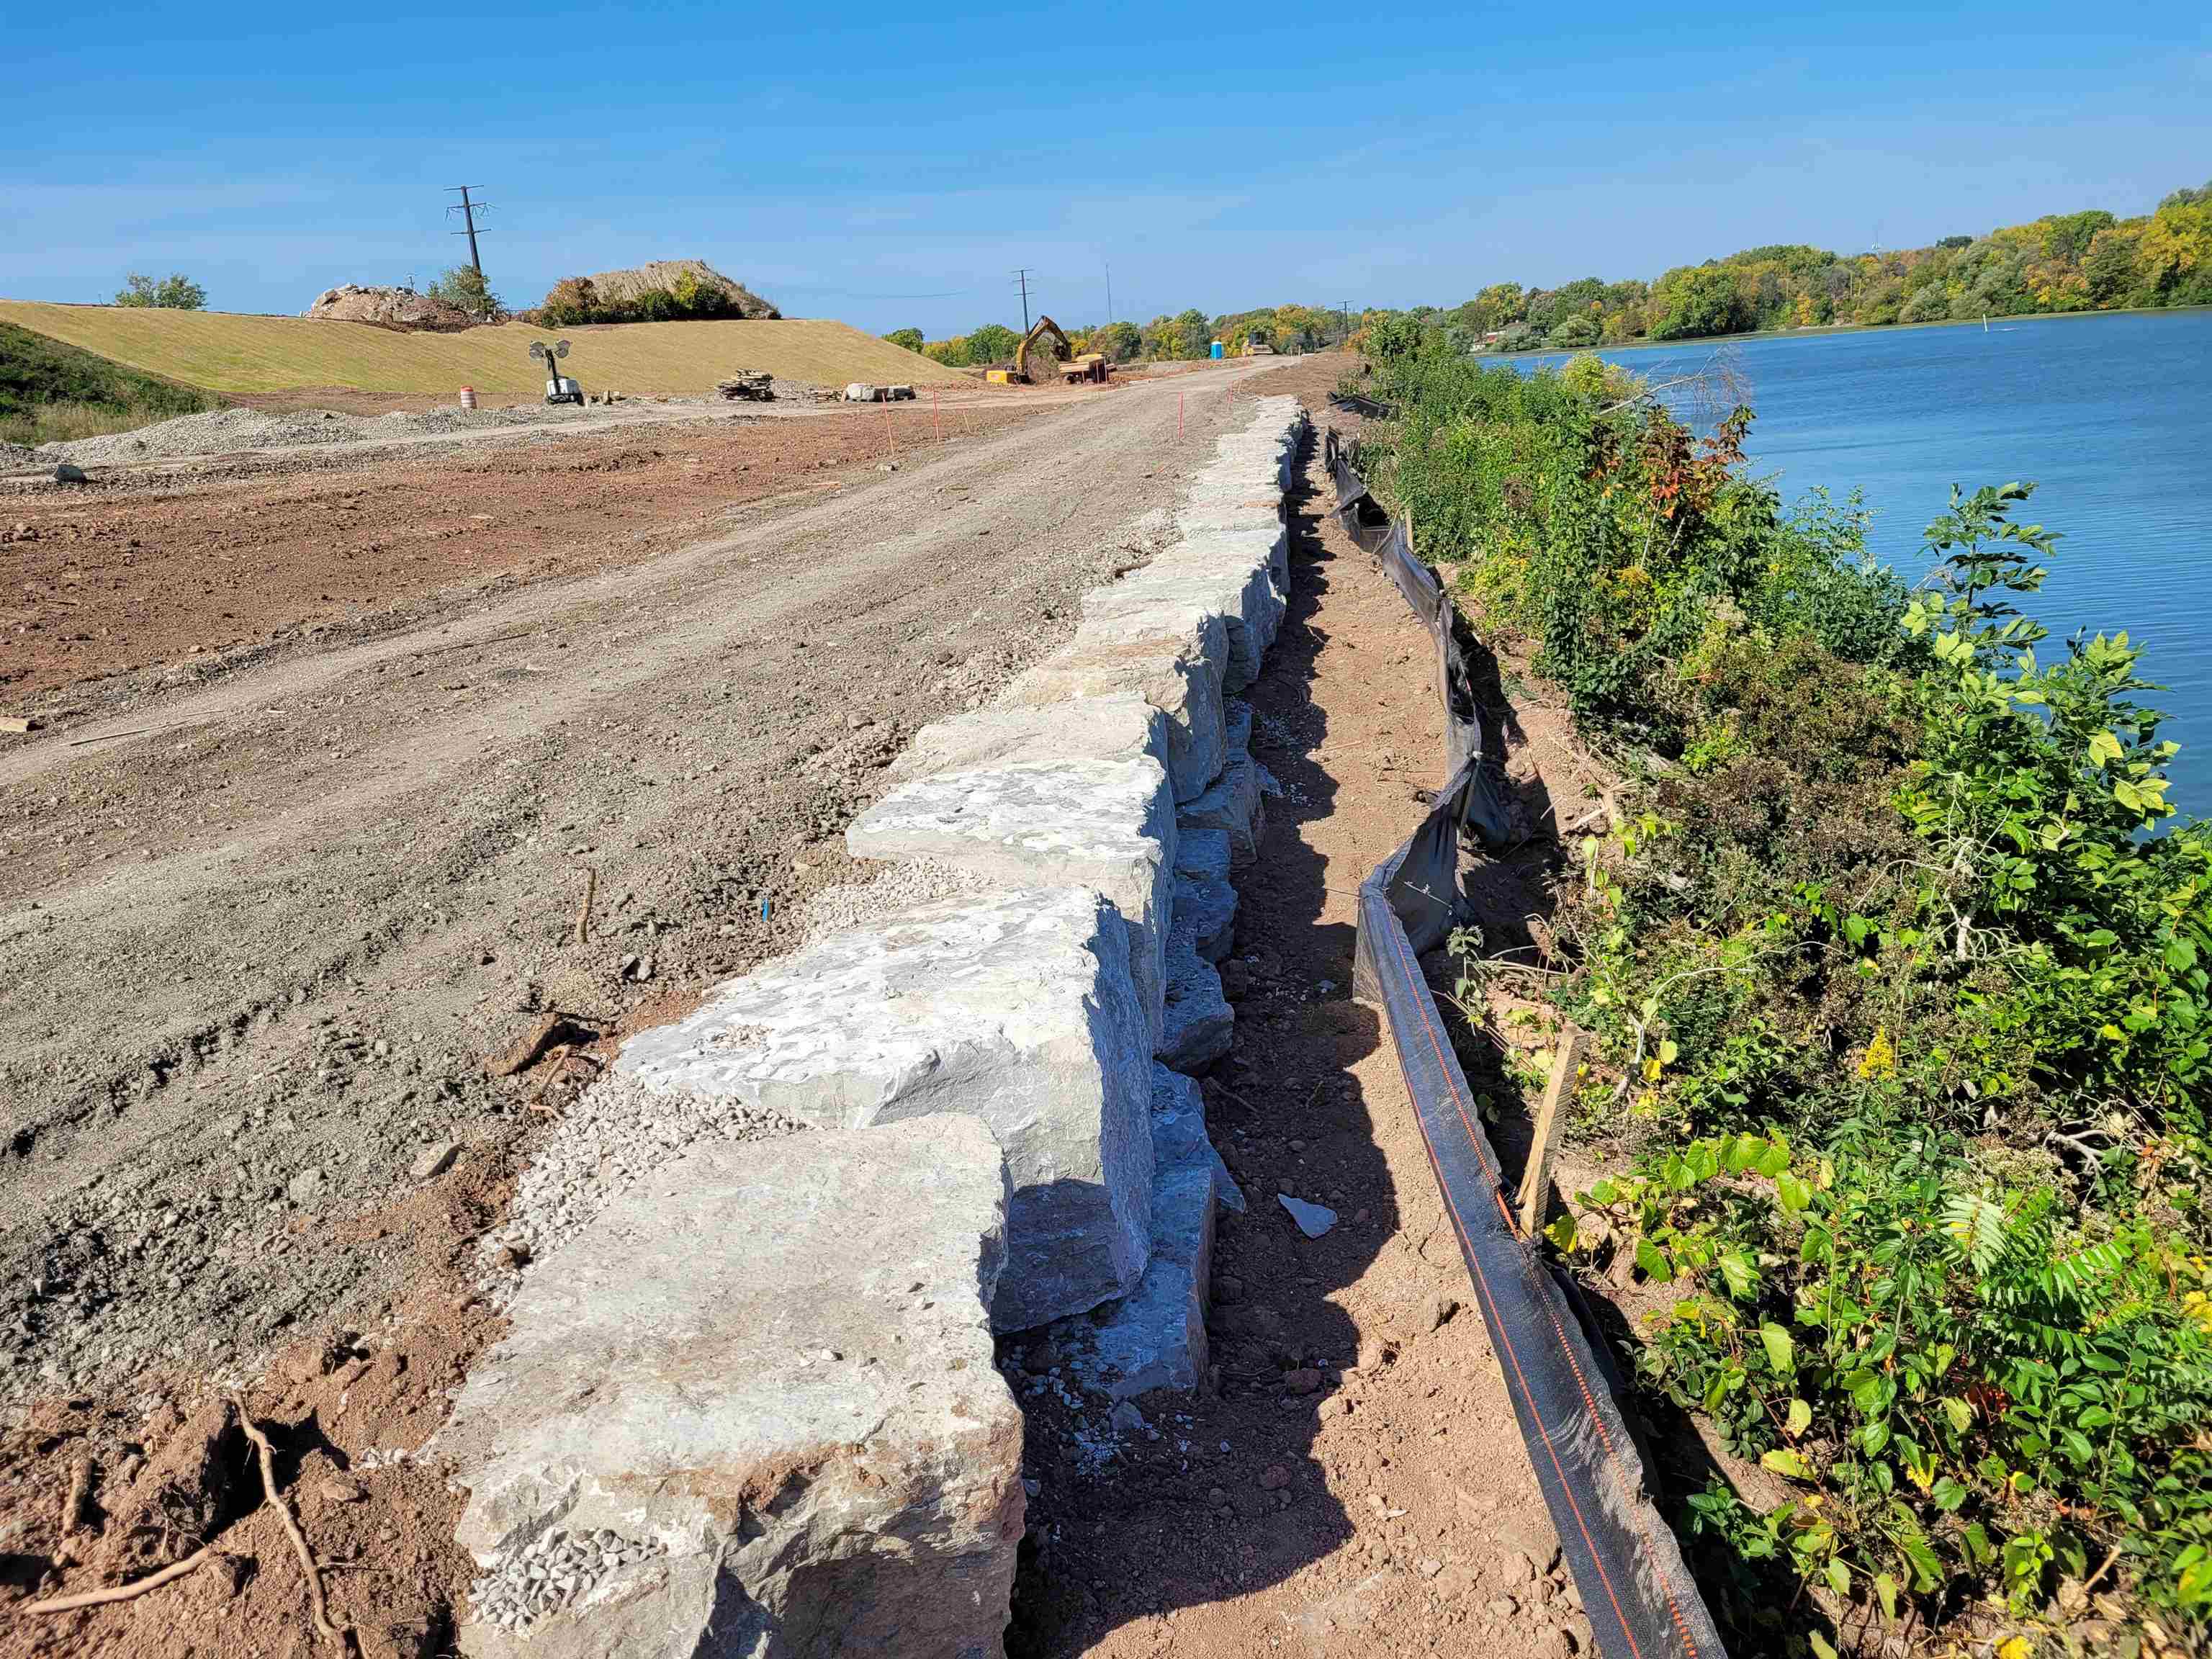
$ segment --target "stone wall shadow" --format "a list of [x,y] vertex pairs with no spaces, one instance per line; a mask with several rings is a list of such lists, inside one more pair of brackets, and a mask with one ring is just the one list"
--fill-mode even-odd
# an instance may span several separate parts
[[[1322,1408],[1358,1360],[1357,1325],[1330,1297],[1359,1279],[1400,1225],[1397,1197],[1354,1066],[1382,1044],[1380,1017],[1349,999],[1356,930],[1351,920],[1324,919],[1333,888],[1351,896],[1367,872],[1331,866],[1298,836],[1301,823],[1332,814],[1340,789],[1326,761],[1330,719],[1312,695],[1316,659],[1329,636],[1316,620],[1344,561],[1368,557],[1323,520],[1319,461],[1288,501],[1292,576],[1287,613],[1260,680],[1246,692],[1255,712],[1254,752],[1279,780],[1256,865],[1237,876],[1240,900],[1231,979],[1237,1006],[1237,1048],[1202,1079],[1210,1134],[1244,1188],[1249,1212],[1221,1215],[1214,1255],[1211,1389],[1137,1401],[1160,1443],[1144,1443],[1127,1462],[1089,1471],[1073,1465],[1065,1425],[1041,1427],[1030,1395],[1031,1474],[1037,1481],[1006,1645],[1011,1659],[1058,1659],[1085,1651],[1117,1628],[1278,1584],[1345,1546],[1357,1529],[1324,1482],[1311,1451]],[[1340,1224],[1319,1240],[1303,1237],[1276,1198],[1280,1178],[1339,1210]],[[1296,1139],[1326,1154],[1301,1168],[1252,1149]],[[1009,1371],[1018,1392],[1033,1372]],[[1420,809],[1407,802],[1407,830]]]

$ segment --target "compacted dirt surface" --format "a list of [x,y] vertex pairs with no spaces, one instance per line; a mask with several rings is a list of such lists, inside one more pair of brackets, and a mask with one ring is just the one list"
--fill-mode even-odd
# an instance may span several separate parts
[[[708,985],[798,943],[810,896],[868,874],[843,854],[841,833],[916,726],[978,702],[1072,630],[1080,594],[1150,556],[1188,475],[1253,392],[1296,392],[1322,421],[1343,358],[1135,382],[1106,395],[948,410],[933,441],[926,405],[788,421],[633,428],[406,454],[234,457],[0,503],[9,617],[0,639],[0,710],[48,719],[0,754],[0,1654],[443,1656],[473,1567],[451,1540],[460,1497],[411,1459],[500,1322],[478,1293],[483,1250],[538,1136],[627,1033],[686,1012]],[[1297,520],[1291,615],[1254,698],[1255,752],[1279,781],[1259,864],[1239,878],[1237,1051],[1205,1082],[1213,1134],[1251,1204],[1223,1222],[1215,1261],[1212,1386],[1108,1413],[1060,1386],[1048,1340],[1009,1340],[1000,1364],[1029,1414],[1030,1523],[1009,1644],[1012,1655],[1492,1653],[1551,1659],[1591,1648],[1377,1016],[1349,999],[1357,884],[1419,818],[1443,757],[1429,640],[1389,583],[1326,516],[1319,464]],[[1494,928],[1544,902],[1541,836],[1526,861],[1488,877]],[[29,1601],[134,1582],[173,1562],[179,1575],[118,1605],[34,1616]],[[1340,1218],[1317,1241],[1298,1234],[1276,1194],[1329,1205]],[[321,1634],[288,1516],[312,1548],[331,1629]],[[1516,774],[1534,823],[1544,790],[1519,731]],[[272,1504],[240,1414],[271,1442]]]

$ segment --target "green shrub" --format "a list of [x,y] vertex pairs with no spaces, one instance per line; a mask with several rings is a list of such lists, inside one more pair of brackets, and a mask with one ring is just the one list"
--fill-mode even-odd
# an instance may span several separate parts
[[[2057,653],[2014,601],[2038,591],[2059,538],[2015,517],[2032,485],[1958,491],[1926,532],[1938,574],[1916,592],[1865,558],[1863,511],[1816,494],[1789,510],[1744,467],[1745,409],[1698,437],[1594,358],[1528,377],[1420,349],[1377,364],[1401,417],[1369,450],[1370,489],[1411,514],[1424,552],[1450,560],[1490,628],[1525,630],[1592,741],[1624,764],[1617,827],[1581,842],[1582,870],[1552,921],[1570,965],[1555,1000],[1597,1042],[1595,1097],[1578,1116],[1616,1135],[1626,1167],[1583,1196],[1607,1230],[1563,1219],[1552,1236],[1571,1253],[1609,1233],[1668,1297],[1638,1352],[1644,1385],[1711,1419],[1729,1447],[1790,1483],[1797,1495],[1760,1513],[1723,1485],[1677,1496],[1686,1529],[1744,1572],[1789,1571],[1871,1652],[1884,1620],[1917,1620],[1962,1643],[2031,1629],[2093,1646],[2130,1627],[2212,1636],[2212,1156],[2203,1106],[2212,1087],[2212,824],[2181,818],[2166,799],[2172,755],[2127,635],[2077,635]],[[1734,1609],[1760,1651],[1799,1645],[1814,1615],[1746,1594]]]
[[129,273],[125,288],[116,294],[112,303],[122,307],[198,310],[205,308],[206,296],[204,288],[182,273],[173,273],[158,282],[143,273]]
[[0,322],[0,441],[33,445],[131,429],[158,421],[218,407],[221,401],[210,393],[148,375],[31,331]]

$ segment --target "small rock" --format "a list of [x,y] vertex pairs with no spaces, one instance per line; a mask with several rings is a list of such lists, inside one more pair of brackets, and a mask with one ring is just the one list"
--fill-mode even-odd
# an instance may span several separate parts
[[330,1502],[344,1504],[362,1501],[365,1496],[363,1490],[353,1481],[341,1475],[331,1475],[325,1478],[320,1483],[321,1494]]
[[1304,1235],[1310,1239],[1318,1239],[1328,1232],[1337,1222],[1336,1212],[1326,1206],[1300,1200],[1285,1194],[1278,1194],[1279,1200]]
[[1418,1563],[1418,1570],[1424,1578],[1435,1579],[1443,1569],[1443,1562],[1436,1558],[1427,1558]]
[[433,1145],[420,1154],[410,1167],[412,1178],[418,1182],[428,1181],[444,1171],[453,1161],[459,1151],[457,1143],[448,1141]]
[[1451,1320],[1462,1306],[1455,1297],[1440,1292],[1429,1297],[1423,1311],[1423,1330],[1432,1333]]
[[1126,1401],[1115,1405],[1110,1415],[1110,1420],[1115,1431],[1126,1435],[1141,1434],[1145,1430],[1146,1423],[1141,1413],[1133,1405]]
[[1292,1395],[1304,1395],[1311,1393],[1320,1385],[1321,1378],[1318,1370],[1310,1367],[1301,1367],[1287,1373],[1284,1379],[1285,1388]]
[[287,1195],[295,1203],[305,1205],[313,1201],[321,1193],[325,1178],[323,1170],[319,1167],[312,1167],[295,1175],[287,1185]]
[[1277,1464],[1269,1466],[1257,1476],[1257,1485],[1263,1491],[1279,1491],[1287,1486],[1291,1480],[1290,1471],[1284,1466]]

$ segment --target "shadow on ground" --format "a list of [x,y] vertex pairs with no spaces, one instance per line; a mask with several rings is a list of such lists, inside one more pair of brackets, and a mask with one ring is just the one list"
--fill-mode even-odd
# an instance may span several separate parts
[[[1303,493],[1292,500],[1292,579],[1289,611],[1261,680],[1252,689],[1255,754],[1279,780],[1256,866],[1240,874],[1235,955],[1224,976],[1238,1006],[1235,1050],[1204,1079],[1211,1133],[1249,1197],[1248,1214],[1223,1214],[1215,1255],[1212,1389],[1141,1402],[1145,1425],[1107,1432],[1103,1409],[1057,1410],[1028,1389],[1053,1368],[1048,1343],[1012,1344],[1007,1372],[1030,1416],[1028,1474],[1036,1481],[1007,1650],[1017,1659],[1084,1653],[1120,1628],[1277,1584],[1342,1547],[1357,1530],[1309,1454],[1335,1381],[1357,1364],[1359,1334],[1352,1316],[1333,1298],[1358,1279],[1400,1226],[1397,1200],[1355,1066],[1377,1052],[1382,1035],[1376,1013],[1351,1001],[1353,895],[1366,870],[1328,860],[1299,834],[1302,824],[1338,813],[1341,780],[1328,752],[1331,720],[1312,695],[1316,659],[1328,638],[1317,624],[1338,560],[1361,556],[1322,543],[1318,499]],[[1335,1209],[1340,1223],[1319,1240],[1303,1237],[1276,1199],[1281,1190]],[[1419,817],[1408,791],[1397,804],[1395,837]],[[1425,690],[1419,665],[1391,672],[1412,695]]]

